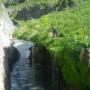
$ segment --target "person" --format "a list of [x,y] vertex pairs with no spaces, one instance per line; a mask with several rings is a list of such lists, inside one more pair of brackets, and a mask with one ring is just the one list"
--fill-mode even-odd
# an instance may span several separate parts
[[58,35],[58,33],[56,27],[55,26],[53,27],[52,28],[53,37],[57,37]]
[[28,61],[27,62],[31,64],[32,64],[32,48],[31,46],[28,50],[28,55],[29,53],[28,57]]

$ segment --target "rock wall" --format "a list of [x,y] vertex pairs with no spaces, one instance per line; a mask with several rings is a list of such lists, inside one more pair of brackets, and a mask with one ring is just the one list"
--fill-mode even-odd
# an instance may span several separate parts
[[39,71],[41,76],[42,78],[43,76],[42,80],[46,78],[46,79],[49,78],[49,81],[46,83],[49,83],[49,86],[51,83],[51,90],[64,90],[65,86],[64,87],[65,83],[63,73],[60,67],[58,67],[54,59],[53,53],[52,55],[51,52],[50,52],[43,46],[38,45],[34,45],[31,49],[30,47],[30,51],[29,62],[33,65],[31,66],[35,67],[35,69]]
[[8,48],[4,48],[4,52],[5,54],[3,60],[3,64],[4,68],[3,66],[4,72],[3,77],[4,75],[3,79],[5,81],[1,83],[4,83],[4,87],[5,89],[3,90],[10,90],[11,86],[10,71],[9,66],[8,57],[9,51],[8,53]]
[[54,9],[52,7],[45,5],[40,5],[42,6],[38,5],[33,5],[35,6],[32,6],[28,8],[23,8],[22,10],[18,11],[18,12],[15,18],[19,20],[21,19],[26,20],[31,18],[35,18],[35,19],[39,18],[43,15],[45,15],[53,11]]
[[11,45],[8,49],[9,54],[8,52],[8,59],[9,69],[10,73],[13,69],[15,64],[19,59],[20,57],[20,54],[16,47],[12,46]]
[[3,35],[5,33],[1,32],[0,35],[0,90],[10,90],[11,85],[10,74],[10,73],[13,69],[13,67],[16,62],[19,58],[20,55],[17,49],[13,46],[12,46],[11,42],[12,44],[11,40],[10,42],[8,38],[4,38],[7,36]]
[[2,9],[3,11],[1,15],[0,13],[0,90],[10,90],[10,84],[11,86],[10,79],[10,71],[9,64],[8,59],[9,61],[8,57],[9,59],[9,50],[13,44],[13,42],[12,33],[15,28],[8,14],[8,12],[6,8],[5,8],[3,4],[1,4]]
[[8,57],[8,48],[6,47],[2,47],[4,46],[0,45],[0,90],[10,90],[10,74],[9,70]]

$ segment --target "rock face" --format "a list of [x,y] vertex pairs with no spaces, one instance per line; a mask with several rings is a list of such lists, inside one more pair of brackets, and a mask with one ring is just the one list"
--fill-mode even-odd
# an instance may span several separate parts
[[7,36],[7,39],[4,33],[0,31],[0,90],[10,90],[11,82],[10,77],[10,73],[13,68],[14,64],[16,61],[17,59],[18,61],[19,55],[19,54],[18,50],[14,47],[12,45],[10,40],[9,42],[10,38],[9,40]]
[[29,59],[30,63],[34,64],[36,67],[40,65],[45,66],[43,67],[47,67],[50,66],[51,62],[51,58],[48,50],[44,47],[39,45],[37,45],[33,46],[33,47],[28,50],[30,50],[30,54]]
[[9,68],[10,72],[13,70],[14,66],[17,61],[18,59],[19,61],[20,55],[20,54],[18,50],[13,46],[12,46],[9,48],[8,49],[9,54],[8,52],[8,58]]
[[[2,14],[0,16],[0,30],[2,30],[6,32],[7,30],[7,33],[11,33],[14,31],[15,27],[13,24],[13,23],[10,18],[8,14],[8,10],[5,8],[3,4],[1,6],[3,10]],[[11,34],[9,34],[9,35],[10,35]]]
[[51,84],[51,90],[64,90],[64,80],[63,73],[60,67],[58,67],[53,59],[54,59],[52,54],[44,47],[39,45],[36,45],[31,48],[30,49],[30,53],[29,60],[33,67],[35,67],[35,69],[39,71],[41,74],[40,74],[42,78],[42,80],[45,79],[49,78],[49,80],[50,81],[46,82]]
[[0,90],[10,90],[11,83],[10,82],[10,72],[8,59],[9,57],[8,58],[9,54],[8,49],[13,45],[13,41],[12,36],[11,34],[14,28],[13,24],[10,19],[7,11],[3,5],[1,5],[1,6],[3,10],[2,14],[0,16]]
[[53,11],[53,8],[49,6],[45,5],[40,5],[42,6],[36,5],[33,6],[28,8],[24,8],[17,13],[16,18],[17,19],[22,19],[26,20],[30,18],[35,18],[35,19],[39,18],[43,15],[47,14]]
[[5,76],[4,79],[4,84],[5,90],[10,90],[11,85],[10,72],[9,68],[8,55],[8,48],[4,48],[5,55],[4,58],[4,64],[3,62],[4,66],[4,71],[5,69],[4,76]]
[[10,90],[10,75],[8,61],[8,49],[9,43],[8,41],[5,45],[5,42],[2,40],[5,38],[1,37],[4,35],[1,35],[3,33],[0,33],[0,86],[0,90]]
[[10,75],[8,63],[8,58],[7,57],[8,55],[7,48],[3,48],[0,44],[0,90],[10,90]]

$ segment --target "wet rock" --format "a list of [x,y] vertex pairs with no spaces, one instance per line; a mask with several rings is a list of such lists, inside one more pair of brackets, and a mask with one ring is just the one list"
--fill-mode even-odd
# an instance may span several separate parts
[[33,47],[29,49],[31,51],[30,55],[31,54],[29,58],[30,64],[32,64],[36,71],[37,70],[39,73],[38,78],[41,82],[44,81],[42,84],[42,87],[43,85],[46,89],[47,90],[47,87],[48,86],[45,86],[45,83],[49,83],[47,84],[51,86],[49,86],[48,87],[52,88],[50,89],[53,90],[64,90],[64,87],[65,83],[63,73],[60,67],[58,67],[56,63],[52,61],[55,61],[52,59],[54,59],[52,54],[43,46],[38,45],[34,45]]
[[[5,90],[10,90],[11,84],[10,73],[8,60],[8,56],[9,52],[8,53],[8,48],[4,48],[4,51],[5,55],[3,59],[4,61],[4,68],[3,68],[5,72],[4,71],[3,77],[4,75],[4,82]],[[3,90],[3,89],[2,88],[2,90]]]
[[30,52],[29,59],[30,63],[31,63],[37,66],[41,65],[42,67],[44,67],[42,66],[47,67],[51,65],[51,61],[49,52],[45,47],[38,45],[36,45],[34,46],[30,48],[29,47]]
[[16,18],[17,19],[22,19],[26,20],[31,18],[35,18],[35,19],[39,18],[43,15],[47,14],[53,11],[53,8],[49,6],[42,4],[44,5],[35,5],[31,7],[27,8],[24,8],[17,13]]
[[12,71],[15,64],[19,59],[20,58],[20,54],[18,50],[16,50],[18,49],[13,46],[9,47],[11,48],[8,48],[9,55],[8,56],[9,67],[10,71]]
[[8,50],[10,47],[10,45],[11,47],[13,43],[12,36],[13,35],[11,35],[13,31],[15,28],[12,22],[9,17],[7,10],[2,3],[1,6],[3,10],[3,12],[0,17],[0,90],[10,90],[11,84],[10,76],[10,72],[8,58],[9,54]]

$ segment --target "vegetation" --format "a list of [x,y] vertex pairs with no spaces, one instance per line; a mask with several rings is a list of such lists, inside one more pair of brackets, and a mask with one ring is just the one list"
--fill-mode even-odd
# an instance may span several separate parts
[[2,7],[1,6],[2,0],[0,0],[0,15],[2,12]]
[[0,0],[0,4],[1,4],[3,0]]
[[[13,4],[17,6],[16,8],[20,6],[20,7],[25,5],[30,6],[28,5],[38,4],[40,5],[45,4],[49,4],[53,7],[60,7],[60,10],[61,11],[53,11],[53,12],[43,16],[40,18],[36,19],[32,18],[31,20],[22,21],[24,20],[18,21],[18,27],[16,31],[13,35],[15,37],[19,39],[30,40],[34,42],[35,43],[40,44],[44,46],[50,51],[54,53],[55,59],[58,64],[58,66],[62,67],[62,68],[64,75],[65,81],[70,85],[79,89],[77,90],[89,90],[90,88],[90,71],[88,67],[85,63],[80,61],[80,53],[82,48],[89,47],[90,45],[90,24],[89,26],[90,20],[90,1],[88,0],[77,0],[73,1],[75,6],[76,7],[69,7],[68,1],[72,2],[70,1],[72,0],[61,0],[59,3],[59,0],[36,0],[38,1],[32,0],[26,0],[22,3],[17,5],[18,4]],[[55,26],[58,33],[57,37],[53,37],[52,28]],[[63,5],[64,9],[63,11],[62,7]],[[64,2],[63,3],[63,4],[60,3]],[[12,5],[11,6],[12,8]]]
[[[58,10],[60,10],[66,7],[70,6],[70,7],[74,6],[74,3],[77,4],[76,1],[79,1],[77,0],[73,1],[75,0],[7,0],[5,1],[4,2],[5,5],[13,10],[14,14],[23,9],[23,8],[27,8],[27,9],[32,6],[33,7],[36,5],[40,5],[42,9],[43,8],[46,6],[44,5],[46,5],[50,7],[54,8]],[[52,2],[52,3],[51,4],[51,2]],[[14,11],[15,11],[15,12],[14,13]]]

